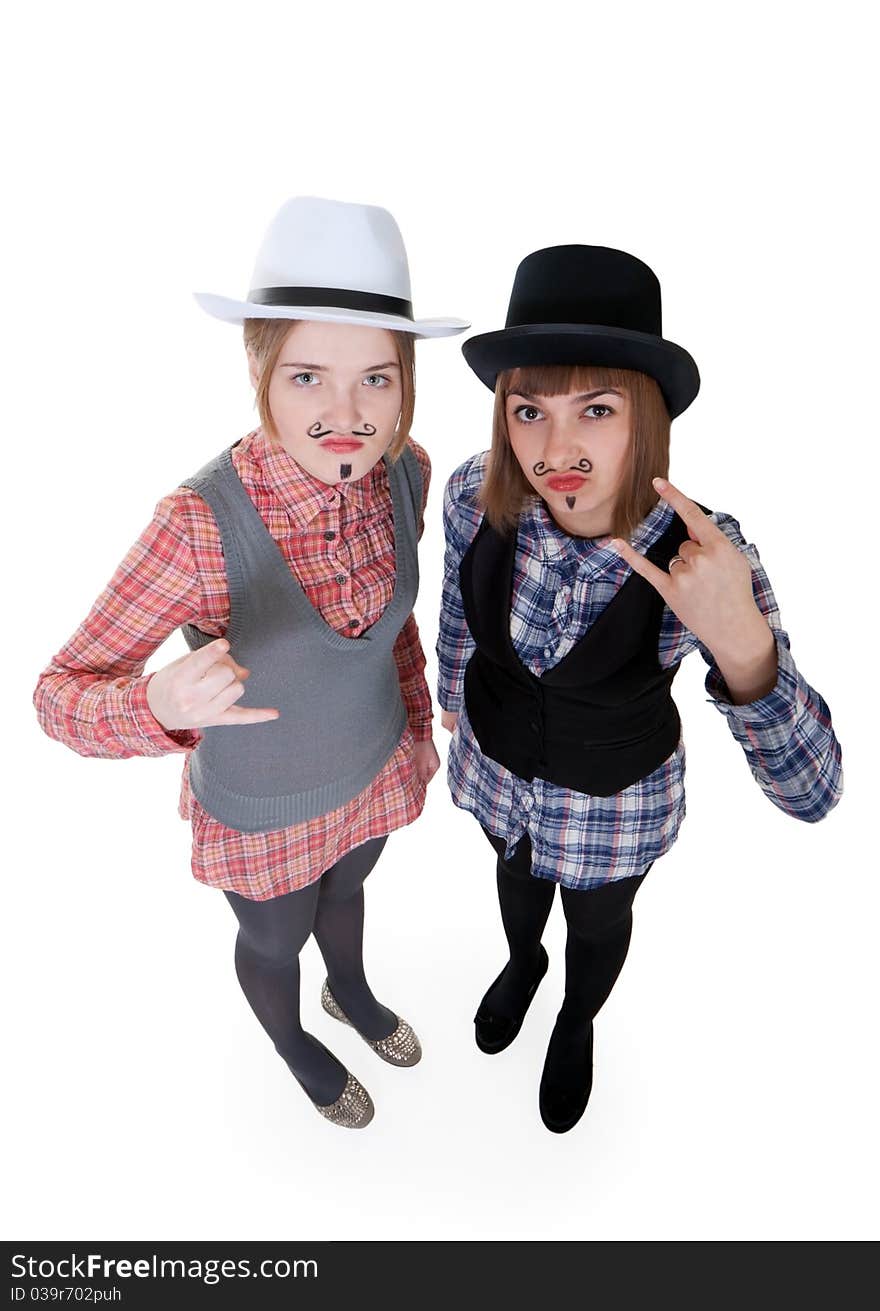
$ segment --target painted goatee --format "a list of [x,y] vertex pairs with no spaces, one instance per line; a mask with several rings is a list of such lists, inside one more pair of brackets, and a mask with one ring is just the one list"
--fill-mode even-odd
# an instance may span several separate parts
[[344,463],[340,465],[340,478],[343,480],[350,477],[352,470],[352,465],[349,463]]
[[570,510],[574,509],[576,501],[576,497],[572,495],[566,495],[565,500],[567,505]]

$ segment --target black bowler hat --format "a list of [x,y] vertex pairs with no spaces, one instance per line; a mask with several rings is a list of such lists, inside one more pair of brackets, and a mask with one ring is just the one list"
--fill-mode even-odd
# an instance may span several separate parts
[[641,371],[657,380],[672,419],[684,411],[696,397],[700,383],[698,368],[687,350],[662,337],[660,283],[648,265],[626,252],[600,246],[566,245],[546,248],[527,255],[517,268],[504,330],[473,336],[461,345],[465,359],[480,379],[493,391],[499,371],[531,365],[590,364]]

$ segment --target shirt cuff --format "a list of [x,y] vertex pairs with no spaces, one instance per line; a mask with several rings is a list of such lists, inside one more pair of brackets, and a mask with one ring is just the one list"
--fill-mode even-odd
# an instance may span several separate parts
[[442,709],[456,714],[460,711],[464,698],[464,679],[463,674],[457,678],[448,677],[441,671],[437,687],[437,701]]
[[743,725],[768,726],[789,720],[796,714],[798,705],[797,691],[799,682],[799,676],[788,646],[776,636],[776,643],[778,666],[777,679],[773,688],[760,699],[739,705],[732,703],[728,689],[717,666],[711,665],[705,680],[705,687],[717,709],[728,718]]
[[203,737],[198,729],[166,730],[155,717],[150,709],[147,699],[147,686],[152,674],[132,681],[128,690],[126,716],[133,732],[143,740],[143,745],[156,754],[193,749]]
[[432,728],[433,712],[429,688],[422,672],[420,671],[400,684],[402,698],[406,712],[408,724],[416,741],[423,741],[432,738]]
[[432,739],[432,717],[426,720],[420,715],[416,720],[410,718],[408,721],[413,737],[416,742],[428,741]]

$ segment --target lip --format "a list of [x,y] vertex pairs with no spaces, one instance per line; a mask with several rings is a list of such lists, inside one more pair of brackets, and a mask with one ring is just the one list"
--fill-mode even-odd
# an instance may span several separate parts
[[555,491],[566,492],[571,492],[576,490],[583,485],[586,480],[585,476],[577,475],[562,475],[549,478],[547,485]]
[[325,440],[320,443],[321,447],[336,453],[349,453],[362,448],[364,444],[362,441],[351,439],[344,439],[341,438]]

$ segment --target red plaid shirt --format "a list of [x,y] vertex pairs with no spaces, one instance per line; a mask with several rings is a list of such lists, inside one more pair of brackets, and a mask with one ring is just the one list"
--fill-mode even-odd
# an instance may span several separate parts
[[[409,725],[393,755],[373,782],[349,803],[315,819],[270,833],[244,833],[228,828],[207,814],[189,790],[189,753],[202,737],[198,730],[165,731],[147,707],[145,664],[157,647],[179,626],[190,622],[208,634],[223,636],[229,621],[229,595],[219,532],[210,509],[197,494],[182,486],[159,502],[150,524],[130,550],[83,623],[41,674],[33,699],[45,732],[83,755],[120,758],[186,752],[178,813],[191,821],[193,834],[192,871],[198,881],[261,901],[306,886],[355,846],[414,821],[424,807],[425,789],[414,770],[414,740],[430,739],[432,710],[424,673],[425,661],[414,616],[410,615],[393,648]],[[333,629],[354,639],[375,623],[391,600],[395,578],[393,521],[387,473],[382,460],[361,480],[332,487],[315,479],[258,428],[233,449],[232,462],[257,510],[313,606]],[[423,478],[423,510],[431,477],[427,452],[411,441]]]

